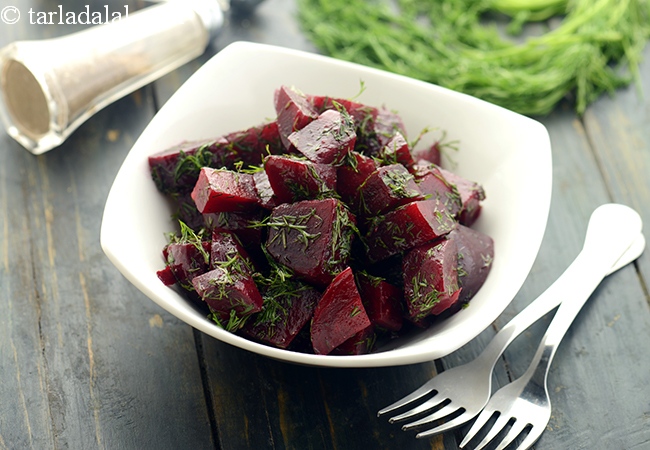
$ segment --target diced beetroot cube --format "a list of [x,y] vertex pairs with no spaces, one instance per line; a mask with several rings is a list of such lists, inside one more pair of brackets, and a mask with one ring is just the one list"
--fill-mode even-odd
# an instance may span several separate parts
[[435,165],[440,166],[442,162],[441,157],[441,152],[440,148],[441,144],[440,141],[436,141],[430,146],[424,149],[416,150],[412,152],[414,160],[424,160]]
[[401,133],[404,136],[406,136],[405,126],[400,116],[396,113],[385,108],[379,110],[375,120],[375,132],[381,148],[386,145],[395,134],[397,132]]
[[266,209],[271,209],[278,206],[279,202],[271,185],[267,174],[265,170],[254,172],[253,177],[256,191],[260,200],[260,206]]
[[[308,95],[306,97],[308,101],[312,104],[318,113],[321,113],[327,110],[337,110],[342,107],[352,116],[363,110],[369,111],[377,109],[348,99],[326,96]],[[367,112],[363,113],[367,115]]]
[[242,244],[247,248],[260,245],[262,240],[262,232],[261,228],[254,225],[262,221],[262,216],[261,211],[246,211],[244,212],[224,212],[203,214],[204,222],[204,226],[210,230],[218,229],[230,231],[237,235]]
[[280,285],[273,285],[262,292],[264,302],[261,311],[248,321],[242,330],[244,334],[258,341],[280,348],[287,348],[309,321],[312,317],[316,306],[321,297],[321,293],[307,284],[295,281],[285,281]]
[[163,250],[163,258],[179,284],[183,289],[192,290],[193,288],[191,281],[197,274],[206,273],[209,269],[209,259],[210,243],[206,241],[198,243],[194,242],[170,243]]
[[440,167],[424,160],[421,160],[411,168],[417,182],[422,193],[429,196],[429,198],[440,200],[445,206],[447,210],[453,217],[457,217],[461,210],[462,206],[460,195],[455,186],[450,183],[442,174]]
[[195,187],[191,195],[200,213],[210,213],[249,210],[258,206],[260,201],[255,188],[253,176],[249,174],[236,172],[224,169],[216,169],[204,167],[201,171]]
[[328,354],[357,333],[371,325],[370,321],[366,313],[356,286],[352,269],[348,267],[335,277],[324,293],[315,310],[311,325],[311,338],[313,347],[316,354]]
[[357,146],[360,142],[359,139],[365,139],[370,133],[375,134],[374,127],[375,119],[379,112],[377,108],[360,103],[351,100],[339,98],[334,98],[327,96],[321,96],[307,95],[307,98],[312,104],[319,114],[327,110],[340,110],[342,108],[353,118],[355,126],[355,131],[357,135]]
[[342,202],[337,199],[331,199],[305,201],[289,204],[282,204],[273,210],[266,224],[269,228],[266,246],[268,253],[279,263],[291,269],[305,280],[318,286],[327,286],[335,276],[347,267],[350,255],[355,226],[355,219]]
[[491,269],[494,256],[494,243],[492,238],[483,232],[460,225],[449,234],[449,239],[455,240],[458,248],[458,279],[459,285],[462,289],[459,299],[459,303],[467,303],[479,290],[484,283]]
[[417,319],[423,318],[431,314],[439,314],[457,302],[460,294],[457,273],[458,251],[455,240],[444,238],[415,248],[405,255],[403,261],[404,285],[404,295],[409,317]]
[[168,195],[168,199],[172,205],[172,217],[186,224],[190,228],[196,232],[205,226],[203,215],[198,210],[191,196],[191,191],[186,193],[180,194]]
[[251,275],[242,274],[235,270],[232,271],[221,267],[217,267],[212,270],[201,275],[197,276],[192,279],[192,284],[196,291],[212,310],[216,311],[229,313],[232,311],[239,317],[244,317],[261,310],[263,301],[258,289]]
[[344,202],[350,205],[354,205],[360,187],[363,183],[377,168],[377,164],[373,158],[368,157],[356,152],[352,152],[351,157],[352,164],[343,165],[337,168],[337,175],[336,190]]
[[414,163],[409,146],[409,145],[403,135],[397,130],[391,139],[388,141],[381,151],[380,156],[385,164],[401,164],[406,167],[411,167]]
[[274,103],[277,116],[277,121],[280,137],[286,149],[291,149],[291,144],[288,139],[291,133],[302,128],[318,117],[318,113],[304,95],[299,93],[295,90],[282,85],[280,88],[275,91],[274,98]]
[[233,272],[250,275],[253,271],[253,265],[241,243],[234,234],[228,231],[219,229],[213,229],[210,247],[210,268],[222,267]]
[[471,226],[476,220],[480,214],[481,208],[481,203],[485,198],[485,191],[481,185],[473,181],[468,180],[454,173],[448,171],[444,169],[440,169],[441,173],[449,183],[455,186],[460,196],[462,207],[458,215],[458,221],[465,226]]
[[357,275],[357,285],[365,308],[371,322],[377,327],[391,331],[399,331],[402,327],[403,323],[402,298],[402,293],[400,289],[381,278],[372,276],[360,271]]
[[[206,140],[182,142],[148,158],[150,170],[154,181],[158,189],[162,192],[170,194],[180,194],[191,192],[197,180],[202,167],[215,165],[216,159],[221,160],[217,155],[221,155],[226,141],[222,138]],[[225,162],[234,163],[234,159]]]
[[227,152],[231,154],[230,158],[239,163],[243,163],[244,167],[249,166],[258,166],[262,164],[264,157],[270,153],[275,154],[284,153],[284,146],[282,143],[277,122],[273,121],[262,125],[249,128],[248,129],[227,134],[224,138],[227,143],[225,146]]
[[173,272],[169,266],[166,266],[164,269],[157,271],[157,275],[160,280],[162,281],[165,286],[169,286],[173,285],[178,281],[173,273]]
[[364,238],[368,249],[368,257],[371,262],[375,262],[433,240],[448,233],[455,228],[456,222],[447,212],[445,207],[437,200],[424,200],[407,204],[375,219]]
[[288,140],[296,150],[315,163],[340,165],[348,153],[353,150],[356,139],[353,120],[346,112],[342,113],[335,110],[327,110],[305,126],[289,135]]
[[326,196],[336,188],[336,168],[330,165],[314,163],[310,161],[295,158],[288,156],[281,156],[271,155],[266,158],[264,167],[271,186],[279,202],[286,203]]
[[360,186],[357,202],[357,210],[359,214],[366,216],[376,216],[387,212],[407,203],[425,199],[417,184],[414,177],[405,167],[400,164],[391,165],[380,167],[368,177],[364,183]]
[[370,353],[374,345],[376,336],[374,327],[371,323],[371,325],[360,331],[331,351],[331,355],[358,355]]

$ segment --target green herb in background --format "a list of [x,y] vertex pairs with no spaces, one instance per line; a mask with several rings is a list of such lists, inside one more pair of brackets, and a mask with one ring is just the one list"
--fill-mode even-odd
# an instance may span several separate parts
[[[561,99],[570,98],[579,114],[603,92],[612,92],[638,78],[638,67],[646,41],[650,36],[650,0],[337,0],[298,0],[300,20],[305,31],[323,52],[334,57],[380,68],[437,84],[475,96],[527,115],[543,115],[549,113]],[[498,31],[493,19],[504,15],[510,17],[509,32],[517,32],[525,23],[545,21],[553,17],[562,18],[558,26],[518,42]]]

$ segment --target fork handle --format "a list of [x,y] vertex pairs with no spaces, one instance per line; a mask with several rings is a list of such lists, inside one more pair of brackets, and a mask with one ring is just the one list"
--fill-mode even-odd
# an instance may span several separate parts
[[[558,321],[554,320],[555,325],[548,329],[544,340],[554,347],[549,354],[549,364],[562,337],[581,308],[605,276],[617,268],[617,262],[641,232],[641,220],[638,214],[632,209],[623,205],[605,204],[596,209],[590,219],[583,249],[561,276],[545,291],[509,322],[498,332],[478,358],[493,368],[501,355],[511,342],[535,322],[562,303],[561,307],[556,314]],[[537,359],[538,363],[542,356],[540,351]]]

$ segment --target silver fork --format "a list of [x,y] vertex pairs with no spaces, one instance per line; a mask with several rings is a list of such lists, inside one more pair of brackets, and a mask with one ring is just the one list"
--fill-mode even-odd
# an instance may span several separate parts
[[[626,207],[619,207],[620,213],[614,213],[621,218],[627,218],[626,231],[618,228],[605,227],[588,231],[587,241],[596,242],[606,239],[616,241],[614,245],[603,253],[595,252],[584,256],[591,259],[592,268],[587,272],[581,267],[571,276],[581,277],[581,282],[574,285],[572,290],[562,294],[563,300],[544,336],[529,367],[524,375],[496,392],[476,420],[459,446],[463,449],[494,415],[498,415],[495,422],[483,439],[474,449],[482,449],[502,432],[506,433],[497,446],[497,450],[507,448],[524,430],[529,431],[517,448],[527,449],[534,444],[546,428],[551,415],[551,406],[547,383],[549,368],[560,342],[581,309],[602,279],[608,268],[607,264],[616,259],[617,249],[625,248],[632,241],[625,233],[629,233],[633,236],[640,232],[641,220],[637,213]],[[596,210],[594,214],[606,214],[608,212]]]
[[[637,258],[645,248],[645,240],[640,231],[631,234],[637,239],[624,255],[625,247],[606,240],[602,242],[586,241],[582,251],[563,275],[541,295],[500,330],[480,355],[469,363],[449,369],[437,375],[415,391],[378,412],[380,416],[409,405],[435,391],[433,397],[412,409],[389,419],[391,423],[412,418],[438,407],[433,413],[401,427],[406,430],[442,419],[449,418],[446,422],[428,430],[418,433],[416,437],[421,438],[446,431],[462,425],[476,416],[488,402],[491,392],[493,368],[503,352],[513,340],[535,322],[560,304],[564,293],[580,281],[573,276],[583,266],[583,271],[591,266],[590,260],[593,254],[605,246],[611,249],[610,253],[615,254],[610,260],[609,271],[603,270],[600,275],[601,279]],[[595,211],[590,220],[588,230],[602,227],[601,222],[610,222],[601,214],[595,212],[612,212],[612,209],[618,210],[622,205],[603,205]]]

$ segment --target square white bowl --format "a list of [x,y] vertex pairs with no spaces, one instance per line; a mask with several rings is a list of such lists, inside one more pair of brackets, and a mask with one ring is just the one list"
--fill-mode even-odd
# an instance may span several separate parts
[[[101,231],[101,245],[106,255],[127,279],[162,308],[199,330],[222,341],[250,351],[280,360],[307,365],[337,367],[378,367],[418,363],[442,357],[463,346],[490,325],[503,311],[520,289],[537,255],[546,226],[551,199],[552,171],[550,140],[545,127],[536,121],[464,94],[405,77],[319,55],[266,45],[237,42],[220,51],[192,76],[157,113],[130,151],[117,175],[106,202]],[[148,157],[184,140],[211,138],[250,127],[274,118],[273,93],[281,85],[294,86],[305,93],[350,98],[359,93],[361,81],[366,88],[356,100],[369,105],[384,106],[401,114],[411,140],[427,126],[446,131],[448,140],[458,140],[460,149],[452,155],[456,164],[451,170],[483,185],[487,195],[481,215],[474,226],[494,238],[495,256],[492,269],[484,285],[467,308],[427,329],[392,343],[390,347],[368,355],[342,356],[304,354],[265,346],[223,330],[195,309],[177,291],[163,285],[155,273],[164,267],[161,252],[166,242],[165,234],[175,229],[168,203],[155,186],[149,172]],[[421,145],[431,144],[433,133],[421,140]]]

